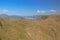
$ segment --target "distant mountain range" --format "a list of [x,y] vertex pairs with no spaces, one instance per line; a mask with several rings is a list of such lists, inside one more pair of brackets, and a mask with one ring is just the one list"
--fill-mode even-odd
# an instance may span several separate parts
[[1,14],[0,13],[0,18],[19,18],[30,19],[31,20],[40,18],[44,16],[49,16],[47,15],[40,15],[28,16],[23,16],[13,15]]
[[23,17],[15,15],[10,15],[4,14],[0,14],[0,18],[23,18]]

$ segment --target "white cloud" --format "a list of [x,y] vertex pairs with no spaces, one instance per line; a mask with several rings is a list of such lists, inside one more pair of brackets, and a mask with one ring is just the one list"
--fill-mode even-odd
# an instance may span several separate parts
[[54,10],[50,10],[50,12],[56,13],[58,11]]
[[40,13],[42,11],[38,10],[37,9],[37,13]]
[[9,11],[10,10],[0,10],[0,12],[5,13]]
[[57,10],[37,10],[37,14],[38,13],[41,15],[48,15],[57,13]]
[[45,13],[47,11],[41,10],[37,10],[37,13]]
[[47,10],[37,10],[37,13],[41,13],[50,12],[57,12],[57,10],[51,10],[45,11]]

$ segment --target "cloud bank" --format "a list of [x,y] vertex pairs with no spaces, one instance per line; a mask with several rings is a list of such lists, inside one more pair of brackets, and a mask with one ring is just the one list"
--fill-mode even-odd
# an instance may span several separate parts
[[56,14],[57,12],[57,10],[38,10],[36,11],[38,14],[45,15]]
[[58,11],[56,10],[50,10],[50,12],[56,13]]
[[3,13],[10,11],[8,10],[0,10],[0,12],[4,12]]
[[23,16],[27,15],[49,15],[58,13],[58,11],[56,10],[35,10],[37,11],[33,14],[33,12],[29,13],[25,14],[27,13],[22,13],[25,11],[20,12],[22,11],[18,11],[10,10],[0,10],[0,14],[4,14],[11,15],[21,15],[19,16],[25,15]]

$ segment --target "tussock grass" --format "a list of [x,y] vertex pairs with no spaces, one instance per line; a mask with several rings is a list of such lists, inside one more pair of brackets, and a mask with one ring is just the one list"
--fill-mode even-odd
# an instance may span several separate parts
[[52,15],[47,17],[43,17],[40,19],[36,20],[32,20],[32,21],[24,19],[16,18],[0,18],[0,40],[60,40],[60,15]]

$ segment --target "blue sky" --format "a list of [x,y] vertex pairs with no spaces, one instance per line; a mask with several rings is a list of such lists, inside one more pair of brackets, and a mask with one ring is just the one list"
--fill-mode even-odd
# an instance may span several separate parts
[[60,0],[0,0],[0,14],[2,14],[15,15],[25,16],[34,15],[42,15],[56,13],[60,13],[59,10],[60,12]]

